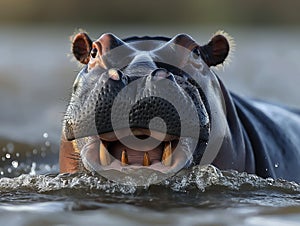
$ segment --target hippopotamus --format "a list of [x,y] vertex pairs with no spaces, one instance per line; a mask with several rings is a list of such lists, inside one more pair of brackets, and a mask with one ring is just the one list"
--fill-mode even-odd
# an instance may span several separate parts
[[132,37],[121,39],[110,33],[102,34],[97,40],[91,40],[87,33],[81,32],[73,36],[72,51],[75,59],[83,65],[73,85],[72,95],[63,120],[60,154],[60,173],[93,172],[103,175],[110,170],[117,175],[122,172],[134,172],[140,170],[148,170],[168,175],[172,175],[184,169],[199,165],[211,164],[222,170],[233,170],[255,174],[261,177],[281,178],[292,181],[300,182],[300,111],[282,105],[249,98],[243,98],[228,90],[212,68],[224,65],[232,50],[232,39],[226,32],[218,32],[204,45],[199,44],[187,34],[179,34],[173,37]]

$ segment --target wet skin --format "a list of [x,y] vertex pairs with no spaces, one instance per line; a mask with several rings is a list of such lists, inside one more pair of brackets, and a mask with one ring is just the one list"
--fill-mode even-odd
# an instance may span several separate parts
[[92,171],[100,173],[108,169],[122,170],[126,168],[138,169],[145,168],[164,173],[176,172],[183,168],[201,164],[212,164],[221,169],[232,169],[256,174],[263,177],[269,177],[300,181],[298,170],[300,165],[300,118],[298,112],[273,104],[242,98],[228,91],[221,81],[211,68],[224,62],[230,51],[230,39],[224,32],[215,34],[206,45],[200,45],[187,35],[183,34],[171,38],[161,37],[133,37],[122,40],[111,34],[104,34],[93,42],[86,33],[79,33],[73,39],[72,50],[75,57],[83,66],[74,83],[72,96],[64,118],[60,152],[60,172]]

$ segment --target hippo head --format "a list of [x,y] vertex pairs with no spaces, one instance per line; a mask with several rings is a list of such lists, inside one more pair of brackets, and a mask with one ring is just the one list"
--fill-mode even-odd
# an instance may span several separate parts
[[122,40],[112,34],[103,34],[99,39],[92,41],[86,33],[79,33],[74,38],[72,44],[72,51],[75,57],[83,66],[74,83],[71,99],[64,117],[60,155],[60,172],[92,171],[104,175],[139,172],[155,172],[159,174],[170,175],[185,167],[199,164],[204,152],[207,148],[211,137],[212,123],[216,108],[222,108],[222,103],[212,103],[219,94],[219,87],[218,80],[209,67],[223,63],[229,52],[229,42],[224,33],[215,34],[207,45],[198,45],[190,36],[183,34],[178,35],[171,39],[163,37],[133,37]]

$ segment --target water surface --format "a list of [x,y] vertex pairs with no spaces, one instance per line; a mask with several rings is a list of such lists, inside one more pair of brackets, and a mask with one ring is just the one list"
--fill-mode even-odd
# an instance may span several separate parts
[[164,181],[159,184],[139,187],[129,181],[126,185],[108,181],[104,178],[93,175],[79,174],[43,175],[23,174],[17,177],[0,179],[1,202],[0,207],[0,221],[6,225],[41,225],[41,221],[45,225],[85,225],[89,223],[93,225],[115,225],[119,223],[123,225],[264,225],[269,222],[278,225],[298,225],[300,218],[300,185],[295,183],[282,180],[263,179],[253,175],[231,171],[220,171],[212,166],[196,167],[177,176]]

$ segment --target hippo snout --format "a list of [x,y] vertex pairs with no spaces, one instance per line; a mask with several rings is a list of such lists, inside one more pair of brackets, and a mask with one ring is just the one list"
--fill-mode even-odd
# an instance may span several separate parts
[[[77,111],[72,112],[73,117],[66,121],[68,124],[66,131],[66,136],[68,140],[94,135],[108,133],[117,130],[132,128],[139,128],[145,130],[151,130],[178,137],[183,136],[188,136],[193,137],[199,126],[194,120],[193,114],[199,114],[195,112],[193,100],[187,94],[185,90],[180,87],[176,81],[173,74],[164,68],[158,68],[152,69],[144,68],[144,74],[139,73],[143,70],[139,67],[138,74],[133,70],[131,65],[123,72],[117,69],[109,69],[101,74],[83,103],[79,101],[82,105],[77,107]],[[184,109],[184,113],[180,116],[177,109]],[[147,62],[140,62],[140,66],[146,67]],[[97,69],[94,73],[100,73]],[[186,128],[183,131],[182,126]],[[160,120],[152,120],[157,118]]]
[[[146,75],[133,77],[130,74],[126,75],[126,69],[120,77],[126,77],[128,82],[124,87],[120,81],[112,81],[109,79],[103,83],[99,93],[95,94],[98,99],[95,106],[95,122],[98,134],[129,128],[139,128],[149,130],[150,121],[158,116],[161,120],[151,124],[152,130],[177,136],[180,137],[180,119],[176,110],[170,102],[162,98],[166,94],[167,90],[161,91],[158,89],[164,84],[160,84],[160,79],[167,79],[169,83],[173,83],[174,88],[177,88],[174,80],[173,75],[162,69],[155,69]],[[178,93],[181,91],[173,89]]]

